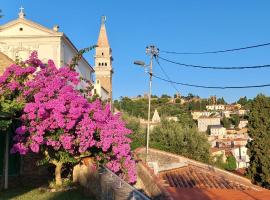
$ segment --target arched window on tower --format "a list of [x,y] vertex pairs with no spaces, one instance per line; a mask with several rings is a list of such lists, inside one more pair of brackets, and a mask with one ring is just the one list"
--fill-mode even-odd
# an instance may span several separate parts
[[101,63],[97,64],[100,66],[101,66]]
[[107,63],[105,63],[105,66],[107,66]]
[[104,66],[104,63],[102,63],[102,66]]

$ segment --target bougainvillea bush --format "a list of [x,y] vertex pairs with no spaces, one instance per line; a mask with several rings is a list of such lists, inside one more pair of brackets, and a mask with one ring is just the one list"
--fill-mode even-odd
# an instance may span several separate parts
[[21,63],[21,65],[12,64],[11,66],[6,69],[2,76],[0,76],[0,113],[6,113],[4,114],[9,116],[9,118],[4,119],[0,119],[0,130],[5,130],[10,126],[12,122],[12,118],[15,118],[21,115],[21,113],[25,104],[25,101],[22,95],[22,92],[24,87],[24,83],[28,80],[29,80],[29,75],[33,74],[36,70],[37,69],[33,66],[28,66],[27,63]]
[[[132,132],[125,127],[125,123],[120,119],[120,115],[114,115],[110,110],[110,105],[103,106],[99,100],[90,103],[79,91],[75,89],[79,82],[78,72],[69,67],[62,67],[58,69],[50,59],[47,64],[42,63],[37,57],[36,51],[25,64],[36,69],[32,78],[26,81],[20,87],[25,104],[21,118],[23,125],[16,129],[16,134],[14,138],[15,143],[11,150],[12,153],[19,153],[23,155],[29,152],[40,153],[44,153],[44,160],[55,165],[55,177],[57,186],[62,184],[61,171],[63,164],[68,163],[76,163],[81,155],[90,155],[94,157],[96,161],[106,166],[124,179],[131,183],[136,182],[136,174],[135,163],[131,156],[130,144],[130,140],[127,136]],[[21,70],[22,66],[16,66],[16,71]]]

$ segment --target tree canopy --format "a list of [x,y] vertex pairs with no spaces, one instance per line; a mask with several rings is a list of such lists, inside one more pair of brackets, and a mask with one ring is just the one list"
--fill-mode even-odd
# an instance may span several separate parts
[[189,158],[208,163],[210,158],[210,154],[209,149],[210,149],[210,145],[207,140],[207,136],[197,131],[197,128],[191,128],[183,125],[177,122],[164,120],[161,124],[155,127],[151,133],[150,140],[151,138],[150,146],[166,151],[178,154]]
[[248,133],[252,140],[248,142],[247,146],[248,148],[248,153],[250,157],[250,165],[248,169],[248,174],[252,180],[254,182],[264,187],[270,189],[270,98],[263,95],[259,95],[252,101],[249,116],[249,126],[248,124],[249,131]]

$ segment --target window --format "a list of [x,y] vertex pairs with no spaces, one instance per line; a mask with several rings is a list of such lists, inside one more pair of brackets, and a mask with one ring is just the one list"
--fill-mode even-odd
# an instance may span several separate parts
[[102,66],[104,66],[104,63],[102,63]]
[[97,84],[99,84],[99,80],[97,80]]
[[97,64],[100,66],[101,66],[101,63]]
[[105,66],[107,66],[107,63],[105,63]]
[[102,53],[102,57],[104,55],[103,51]]
[[94,94],[96,94],[97,93],[95,88],[94,90]]
[[18,29],[21,31],[23,31],[23,28],[21,27]]

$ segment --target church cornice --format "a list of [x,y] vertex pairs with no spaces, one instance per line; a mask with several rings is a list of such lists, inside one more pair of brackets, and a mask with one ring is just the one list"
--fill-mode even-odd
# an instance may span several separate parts
[[33,27],[37,29],[45,32],[54,36],[61,36],[65,35],[61,32],[57,32],[52,30],[37,23],[30,20],[28,20],[24,18],[21,18],[14,20],[5,24],[0,26],[0,32],[4,30],[5,29],[7,29],[12,28],[12,27],[17,25],[18,24],[23,24]]

